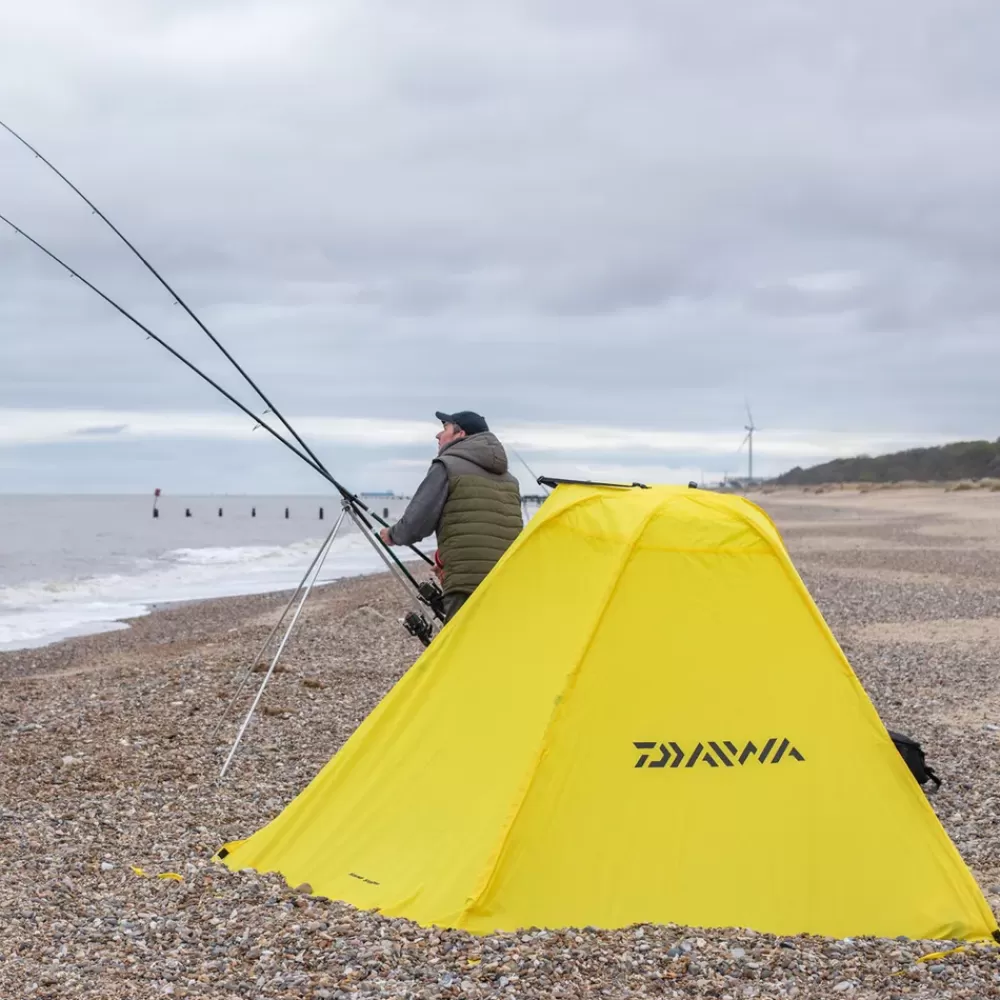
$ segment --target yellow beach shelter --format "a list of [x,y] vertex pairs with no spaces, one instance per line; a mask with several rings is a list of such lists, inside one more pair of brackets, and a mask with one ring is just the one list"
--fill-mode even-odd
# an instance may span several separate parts
[[678,487],[615,488],[560,484],[478,590],[315,779],[266,828],[218,852],[229,868],[279,872],[293,885],[308,883],[314,893],[415,921],[481,933],[534,927],[618,927],[641,922],[747,927],[764,932],[981,939],[998,931],[992,911],[892,741],[796,571],[769,517],[743,498]]

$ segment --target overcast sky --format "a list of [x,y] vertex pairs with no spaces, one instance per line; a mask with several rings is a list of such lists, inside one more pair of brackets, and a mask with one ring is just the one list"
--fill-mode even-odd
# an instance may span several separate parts
[[[678,480],[747,470],[741,444],[748,397],[757,423],[754,471],[766,475],[838,455],[997,434],[1000,297],[1000,6],[993,0],[616,0],[350,0],[90,0],[37,0],[4,8],[0,45],[0,116],[65,171],[158,267],[352,489],[413,488],[434,452],[435,409],[477,408],[536,472]],[[322,491],[322,480],[19,236],[0,232],[0,490]],[[11,137],[0,133],[0,209],[262,411],[205,337],[85,205]]]

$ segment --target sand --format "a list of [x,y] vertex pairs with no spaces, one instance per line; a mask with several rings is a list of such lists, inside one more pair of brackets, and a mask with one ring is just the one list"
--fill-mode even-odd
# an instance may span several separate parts
[[[325,587],[312,598],[231,773],[222,785],[215,779],[237,725],[236,714],[214,740],[211,734],[238,672],[255,654],[288,595],[230,599],[163,609],[119,631],[0,657],[0,997],[545,997],[1000,997],[1000,951],[984,947],[918,963],[938,942],[779,938],[732,929],[702,931],[674,926],[472,937],[458,932],[435,932],[296,893],[276,877],[234,875],[209,860],[218,845],[258,829],[307,783],[418,655],[422,647],[397,624],[407,607],[385,577],[370,577]],[[1000,558],[1000,494],[928,491],[754,495],[773,515],[803,576],[887,724],[921,738],[945,786],[929,799],[996,910],[1000,905]]]

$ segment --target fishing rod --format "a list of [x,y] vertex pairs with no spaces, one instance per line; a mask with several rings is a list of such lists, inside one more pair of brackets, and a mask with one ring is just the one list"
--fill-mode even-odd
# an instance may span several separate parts
[[[380,554],[383,547],[421,599],[440,621],[444,618],[443,601],[440,591],[432,581],[418,582],[392,550],[379,541],[370,523],[357,508],[347,492],[341,488],[321,464],[311,459],[239,400],[123,307],[58,256],[1,213],[0,220],[87,287],[221,394],[272,436],[341,490],[344,502],[357,512],[357,520],[367,528],[366,536]],[[408,617],[404,622],[406,629],[426,643],[425,637],[430,629],[430,623],[416,621]]]
[[547,493],[549,492],[548,487],[539,479],[523,457],[515,450],[512,447],[508,446],[517,459],[522,463],[534,480],[544,487]]
[[[357,495],[350,492],[331,475],[316,455],[258,385],[188,305],[180,295],[98,207],[49,160],[14,129],[0,119],[0,126],[26,148],[55,174],[76,194],[80,197],[132,252],[208,337],[260,397],[267,407],[295,439],[311,460],[310,464],[318,471],[340,492],[341,496],[362,509],[383,526],[388,527],[388,523],[371,510]],[[409,548],[429,565],[434,565],[434,560],[412,544]],[[396,562],[401,564],[395,555],[379,538],[379,543],[385,547]]]
[[[31,152],[91,208],[92,212],[98,216],[131,251],[210,339],[260,397],[267,407],[286,428],[318,467],[323,468],[322,463],[257,384],[209,329],[205,325],[180,295],[133,244],[96,205],[45,156],[14,129],[1,120],[0,126]],[[327,474],[329,478],[346,497],[349,493]]]
[[236,406],[250,418],[322,475],[325,475],[322,469],[308,457],[208,375],[191,362],[162,338],[67,263],[1,213],[0,220],[40,250],[61,267],[95,293],[156,342],[184,364]]

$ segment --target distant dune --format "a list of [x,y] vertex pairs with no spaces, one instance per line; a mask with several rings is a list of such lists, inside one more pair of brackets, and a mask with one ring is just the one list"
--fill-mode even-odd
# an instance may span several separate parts
[[967,488],[985,483],[988,487],[994,479],[1000,483],[1000,437],[995,441],[980,440],[956,442],[934,447],[920,448],[874,457],[866,455],[832,461],[807,468],[795,467],[772,481],[776,486],[821,485],[845,483],[867,484],[940,483],[966,484]]

